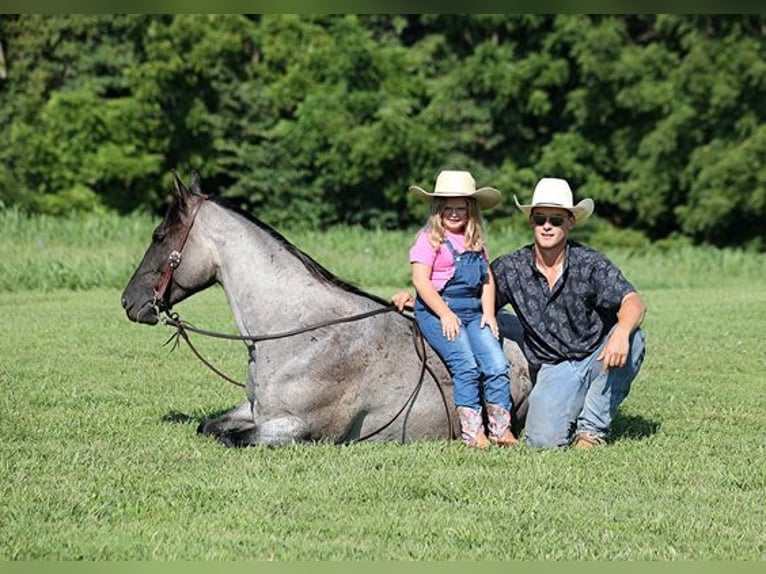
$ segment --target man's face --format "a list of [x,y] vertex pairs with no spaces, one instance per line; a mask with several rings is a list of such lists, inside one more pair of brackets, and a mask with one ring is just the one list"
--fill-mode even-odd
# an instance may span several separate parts
[[542,248],[546,249],[555,247],[566,240],[569,232],[574,225],[574,218],[570,212],[565,209],[552,207],[537,207],[532,210],[529,220],[534,232],[535,242]]

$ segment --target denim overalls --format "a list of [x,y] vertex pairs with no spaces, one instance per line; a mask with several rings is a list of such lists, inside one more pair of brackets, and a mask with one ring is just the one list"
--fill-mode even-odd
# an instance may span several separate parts
[[486,403],[501,406],[506,409],[511,409],[510,389],[508,375],[509,366],[500,344],[488,326],[481,328],[482,309],[480,300],[482,288],[488,277],[488,266],[482,257],[482,253],[467,251],[459,254],[449,241],[445,240],[444,244],[452,253],[455,263],[455,273],[439,294],[445,302],[461,321],[458,337],[451,342],[443,335],[440,318],[430,310],[418,295],[415,306],[415,317],[426,340],[442,358],[450,371],[454,387],[454,402],[456,407],[467,407],[477,410],[482,408],[482,397]]

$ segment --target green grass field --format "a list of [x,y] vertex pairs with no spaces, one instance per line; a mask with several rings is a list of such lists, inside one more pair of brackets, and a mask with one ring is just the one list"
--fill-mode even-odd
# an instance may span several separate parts
[[[688,248],[646,253],[616,248],[609,252],[641,289],[647,302],[647,360],[613,428],[612,445],[591,451],[469,450],[456,443],[319,445],[231,450],[195,433],[199,420],[240,403],[243,391],[213,376],[184,346],[172,353],[163,345],[171,330],[130,324],[119,305],[120,292],[149,239],[152,222],[139,218],[82,225],[51,220],[18,221],[0,216],[0,310],[3,328],[0,376],[0,560],[18,560],[764,560],[766,556],[766,394],[764,390],[766,313],[766,258],[762,255]],[[332,270],[383,297],[407,284],[406,251],[411,235],[337,230],[329,233],[285,234]],[[214,288],[178,306],[185,318],[201,326],[230,331],[232,322],[221,291]],[[197,346],[232,376],[243,377],[246,357],[242,344],[196,338]],[[522,240],[510,232],[495,241],[497,255]]]

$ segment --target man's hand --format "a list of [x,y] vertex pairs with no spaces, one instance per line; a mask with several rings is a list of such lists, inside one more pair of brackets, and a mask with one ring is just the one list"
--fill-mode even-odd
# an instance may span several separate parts
[[629,343],[630,332],[617,326],[613,331],[607,340],[602,352],[597,356],[597,360],[602,362],[602,368],[604,372],[608,371],[611,367],[621,368],[626,364],[628,352],[630,348]]
[[646,307],[640,295],[636,292],[630,292],[623,299],[617,314],[618,322],[605,344],[604,348],[597,358],[601,362],[604,373],[612,367],[622,368],[626,363],[630,347],[630,336],[634,329],[640,325],[646,312]]

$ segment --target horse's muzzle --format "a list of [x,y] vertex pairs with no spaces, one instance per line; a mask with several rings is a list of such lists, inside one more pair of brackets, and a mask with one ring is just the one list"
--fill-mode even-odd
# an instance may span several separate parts
[[124,295],[121,300],[122,307],[125,309],[127,317],[132,321],[140,324],[155,325],[159,322],[159,312],[156,306],[150,300],[140,305],[131,304],[131,303]]

